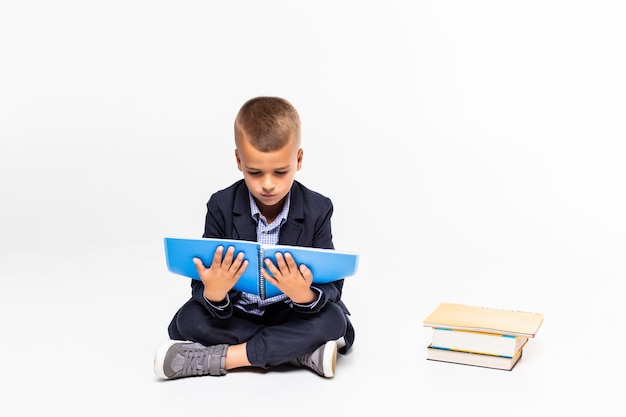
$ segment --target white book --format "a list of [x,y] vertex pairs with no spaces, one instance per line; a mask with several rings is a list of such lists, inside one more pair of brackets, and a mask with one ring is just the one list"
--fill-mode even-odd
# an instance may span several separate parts
[[498,356],[473,353],[433,348],[429,346],[427,358],[429,360],[474,366],[511,371],[519,361],[522,356],[523,351],[521,348],[513,358],[509,358]]
[[436,348],[469,352],[506,357],[511,358],[527,343],[528,337],[503,334],[479,332],[435,327],[432,331],[432,347]]

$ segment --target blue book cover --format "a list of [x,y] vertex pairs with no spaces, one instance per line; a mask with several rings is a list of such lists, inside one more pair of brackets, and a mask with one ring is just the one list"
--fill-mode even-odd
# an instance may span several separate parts
[[263,299],[272,297],[281,294],[280,290],[261,276],[260,269],[264,263],[264,259],[269,258],[276,264],[276,252],[290,253],[298,265],[305,264],[312,272],[314,284],[328,283],[356,274],[359,258],[358,254],[336,250],[284,245],[264,245],[257,242],[230,239],[200,238],[195,239],[166,237],[164,239],[167,268],[172,273],[199,280],[198,274],[193,261],[194,256],[199,258],[207,268],[212,263],[213,255],[218,247],[222,246],[226,249],[231,246],[235,246],[235,253],[243,252],[248,265],[244,273],[237,282],[233,289],[258,295]]

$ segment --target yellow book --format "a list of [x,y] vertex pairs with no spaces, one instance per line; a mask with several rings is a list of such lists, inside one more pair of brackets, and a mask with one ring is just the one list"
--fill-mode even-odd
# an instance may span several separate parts
[[504,310],[451,303],[441,303],[423,322],[424,327],[443,328],[500,334],[534,338],[543,322],[544,314],[519,311]]

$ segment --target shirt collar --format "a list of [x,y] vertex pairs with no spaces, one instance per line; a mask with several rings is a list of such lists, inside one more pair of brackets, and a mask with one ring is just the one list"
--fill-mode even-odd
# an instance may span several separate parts
[[[289,212],[290,204],[290,198],[291,192],[289,192],[286,197],[283,208],[276,218],[272,224],[281,225],[286,221]],[[266,218],[262,214],[255,201],[251,193],[249,191],[249,199],[251,211],[251,214],[254,220],[258,222],[261,220],[266,224]]]

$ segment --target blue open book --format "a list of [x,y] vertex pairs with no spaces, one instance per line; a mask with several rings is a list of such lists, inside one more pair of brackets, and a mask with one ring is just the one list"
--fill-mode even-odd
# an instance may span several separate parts
[[231,246],[235,246],[235,254],[243,252],[248,265],[244,273],[233,288],[241,291],[258,295],[263,299],[282,294],[278,288],[264,279],[260,272],[266,258],[270,258],[276,264],[276,252],[290,253],[298,265],[304,264],[312,271],[313,283],[329,283],[356,274],[359,256],[354,253],[306,247],[281,245],[266,245],[251,241],[209,238],[198,238],[194,239],[165,237],[164,241],[166,259],[168,270],[172,273],[199,280],[198,274],[193,261],[194,257],[201,259],[204,265],[208,267],[212,262],[215,251],[219,246],[223,246],[225,250]]

